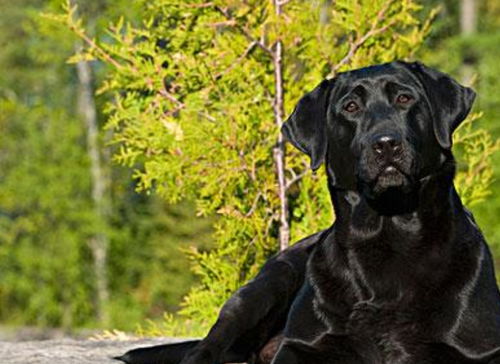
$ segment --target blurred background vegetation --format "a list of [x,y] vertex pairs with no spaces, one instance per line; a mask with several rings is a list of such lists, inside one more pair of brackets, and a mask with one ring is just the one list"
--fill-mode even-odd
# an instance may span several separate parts
[[[478,94],[474,114],[455,137],[460,173],[456,182],[464,199],[474,213],[500,263],[500,159],[496,140],[500,135],[500,86],[498,79],[500,52],[500,2],[493,0],[324,0],[306,1],[232,0],[203,1],[191,0],[71,0],[0,0],[0,67],[0,323],[5,327],[56,327],[71,331],[86,328],[110,328],[132,331],[140,327],[145,334],[201,335],[214,319],[222,302],[238,287],[253,276],[264,260],[281,246],[326,227],[333,219],[321,171],[312,175],[303,156],[288,148],[284,175],[285,211],[279,196],[279,179],[275,173],[280,150],[276,148],[279,120],[290,112],[298,98],[322,79],[340,71],[396,59],[421,60],[474,87]],[[277,55],[283,55],[283,64],[277,65]]]

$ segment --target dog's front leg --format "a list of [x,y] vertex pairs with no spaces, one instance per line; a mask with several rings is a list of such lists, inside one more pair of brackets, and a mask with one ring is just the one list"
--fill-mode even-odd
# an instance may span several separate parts
[[320,319],[320,315],[314,306],[314,291],[309,283],[305,282],[298,294],[290,310],[284,334],[284,340],[271,364],[378,364],[382,363],[378,354],[371,345],[344,334],[341,329],[334,327]]
[[325,363],[321,359],[322,354],[320,344],[323,337],[328,331],[327,326],[319,320],[314,311],[313,303],[314,293],[312,288],[308,282],[305,282],[298,294],[290,310],[284,334],[285,336],[271,364],[308,364]]
[[275,256],[266,263],[255,279],[237,291],[222,308],[216,324],[212,327],[206,338],[198,342],[162,345],[153,347],[134,349],[116,358],[128,364],[141,364],[145,363],[158,364],[214,364],[234,362],[244,362],[259,355],[264,347],[265,357],[272,356],[275,344],[269,345],[270,341],[275,342],[284,328],[289,308],[304,280],[306,265],[309,255],[326,231],[305,238],[291,247]]
[[282,345],[271,364],[382,364],[378,357],[364,357],[356,350],[356,346],[347,336],[333,336],[326,334],[313,343],[307,342],[302,342],[298,340],[284,339]]
[[215,324],[211,329],[208,335],[192,350],[185,357],[181,364],[208,364],[234,362],[243,362],[249,360],[253,355],[257,355],[261,348],[284,328],[289,309],[304,280],[306,265],[310,252],[323,233],[319,233],[305,239],[279,254],[268,261],[257,276],[246,285],[238,290],[224,305]]

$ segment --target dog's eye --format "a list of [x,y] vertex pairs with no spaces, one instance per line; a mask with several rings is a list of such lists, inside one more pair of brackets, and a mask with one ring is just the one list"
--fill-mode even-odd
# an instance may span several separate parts
[[355,112],[359,110],[359,107],[357,103],[353,101],[349,101],[351,102],[346,103],[343,108],[346,111],[351,113]]
[[413,98],[411,95],[405,94],[401,94],[397,96],[396,101],[399,104],[407,104],[413,100]]

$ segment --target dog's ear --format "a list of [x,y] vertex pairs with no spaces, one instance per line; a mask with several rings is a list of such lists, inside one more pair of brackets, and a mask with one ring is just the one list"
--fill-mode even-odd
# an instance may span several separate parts
[[294,110],[282,127],[282,132],[287,139],[297,148],[301,151],[309,155],[311,162],[311,167],[314,171],[319,168],[324,160],[327,148],[326,127],[326,117],[328,105],[328,100],[333,83],[333,80],[324,80],[312,91],[301,98]]
[[452,133],[467,116],[473,104],[476,94],[472,89],[461,85],[449,76],[436,70],[430,68],[418,62],[406,64],[422,83],[428,98],[433,116],[434,130],[436,138],[443,149],[450,149],[452,145]]

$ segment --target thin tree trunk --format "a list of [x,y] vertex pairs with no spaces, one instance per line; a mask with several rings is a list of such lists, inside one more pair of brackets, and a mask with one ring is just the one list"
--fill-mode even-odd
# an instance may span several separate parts
[[320,6],[319,12],[320,10],[319,22],[321,25],[325,25],[329,23],[330,21],[331,12],[332,0],[323,0]]
[[471,35],[475,33],[477,29],[477,5],[476,0],[461,0],[460,24],[462,35]]
[[[288,203],[286,193],[285,162],[285,147],[283,135],[279,133],[277,143],[273,150],[273,152],[278,180],[278,191],[280,202],[280,222],[279,235],[280,251],[285,249],[289,246],[290,230],[288,216]],[[275,78],[274,114],[276,125],[280,130],[283,123],[284,108],[283,91],[283,74],[282,72],[283,48],[282,40],[278,40],[276,44],[273,57]],[[276,13],[279,17],[282,13],[280,0],[273,0]]]
[[87,148],[90,161],[91,176],[92,182],[92,189],[91,193],[96,217],[100,227],[94,236],[90,238],[88,243],[93,255],[96,284],[96,290],[97,318],[105,326],[109,321],[109,317],[107,307],[109,300],[109,291],[107,271],[107,259],[109,243],[105,228],[109,210],[109,204],[106,192],[107,187],[106,178],[101,161],[99,146],[99,136],[97,115],[92,84],[92,70],[88,62],[81,61],[77,63],[77,72],[79,84],[78,103],[80,113],[85,123],[87,134]]
[[[460,7],[460,24],[461,32],[462,36],[470,36],[476,33],[477,29],[477,0],[461,0]],[[461,68],[461,80],[464,84],[469,85],[472,83],[474,76],[475,71],[474,68],[473,61],[466,53],[464,60],[464,62]]]

